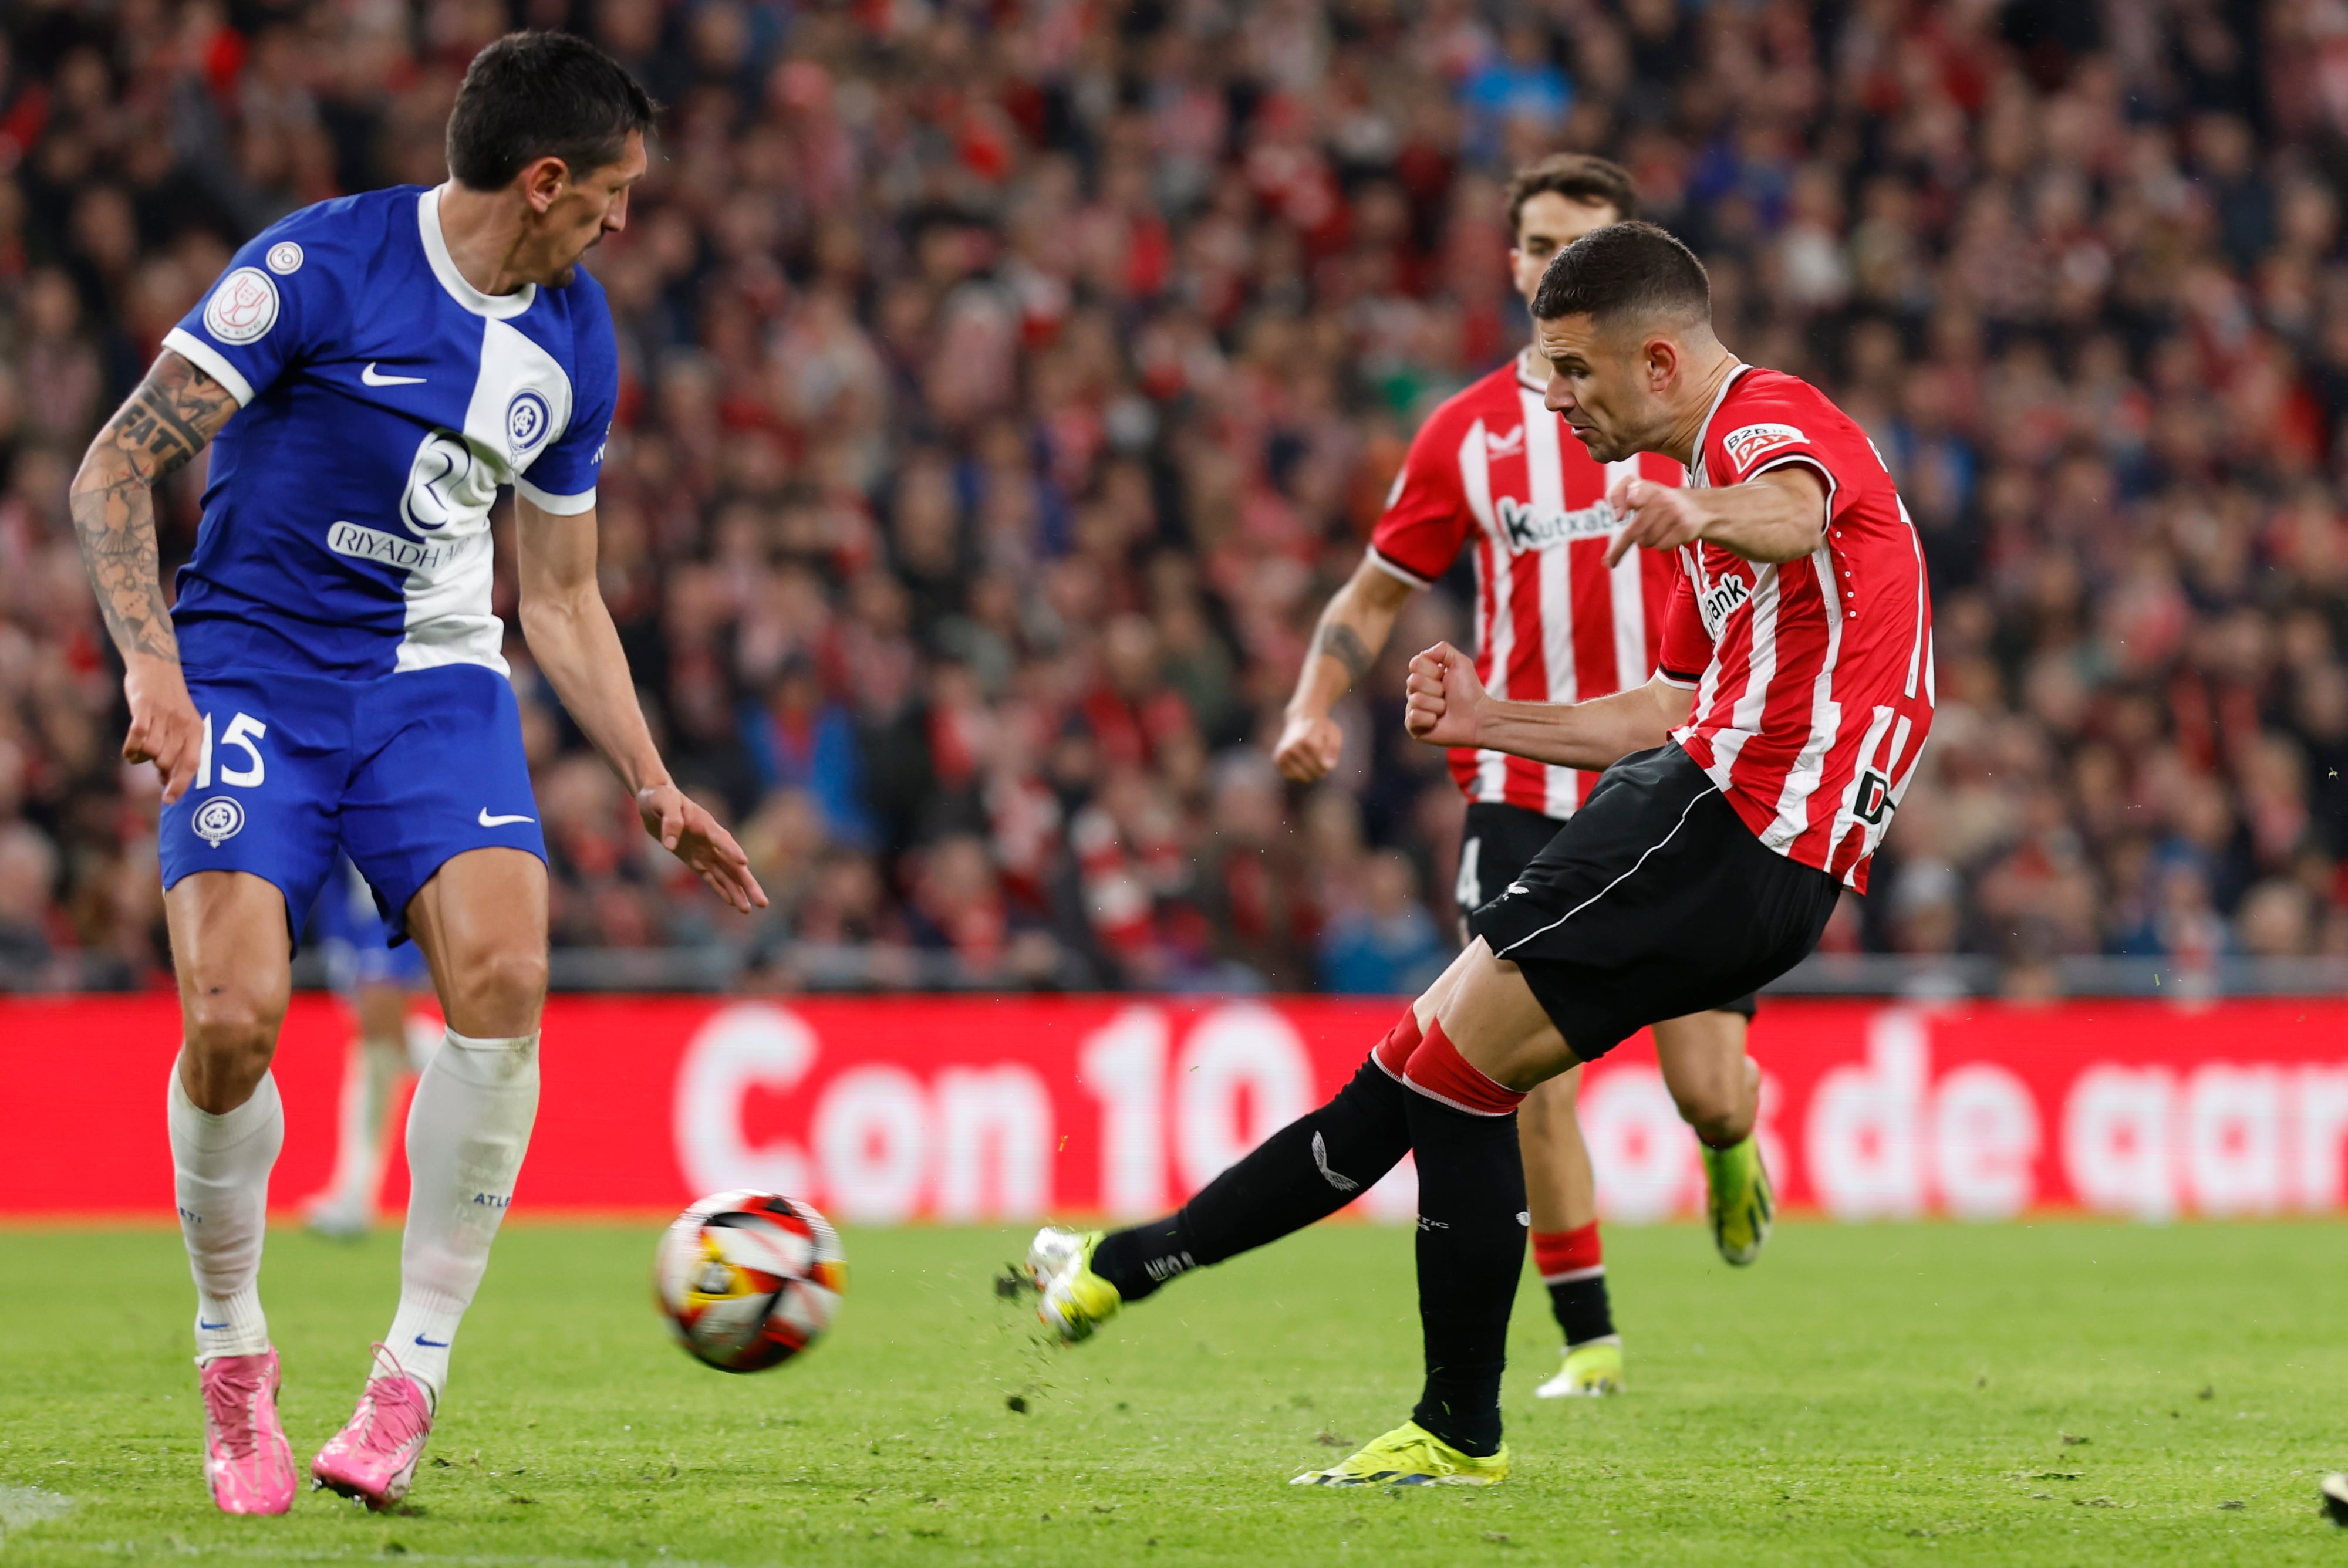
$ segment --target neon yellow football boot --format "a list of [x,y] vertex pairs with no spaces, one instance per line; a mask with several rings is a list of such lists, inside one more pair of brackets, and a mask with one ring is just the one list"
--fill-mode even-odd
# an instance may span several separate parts
[[1046,1225],[1035,1235],[1026,1260],[1025,1274],[1038,1294],[1038,1319],[1064,1343],[1074,1344],[1089,1337],[1100,1325],[1117,1313],[1122,1303],[1116,1286],[1090,1271],[1089,1262],[1106,1233],[1099,1231],[1081,1233]]
[[1770,1234],[1774,1218],[1774,1193],[1756,1137],[1752,1136],[1724,1150],[1701,1146],[1708,1183],[1710,1226],[1716,1248],[1725,1261],[1738,1267],[1756,1262]]
[[1624,1389],[1622,1340],[1617,1334],[1566,1348],[1561,1370],[1535,1389],[1536,1397],[1543,1399],[1606,1397],[1621,1393]]
[[1376,1439],[1334,1467],[1297,1475],[1290,1484],[1345,1487],[1440,1484],[1482,1486],[1496,1485],[1507,1477],[1510,1455],[1505,1443],[1494,1455],[1481,1458],[1466,1454],[1412,1421]]

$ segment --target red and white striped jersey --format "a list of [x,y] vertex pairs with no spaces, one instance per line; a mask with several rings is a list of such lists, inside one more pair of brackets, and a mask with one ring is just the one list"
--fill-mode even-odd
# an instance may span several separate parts
[[1828,523],[1820,547],[1799,561],[1756,565],[1708,542],[1679,552],[1685,569],[1666,615],[1660,664],[1663,678],[1697,689],[1690,723],[1673,736],[1716,783],[1743,822],[1770,848],[1865,891],[1869,865],[1905,791],[1931,727],[1934,704],[1930,599],[1920,538],[1881,459],[1862,430],[1818,389],[1785,373],[1741,366],[1725,385],[1697,439],[1692,487],[1728,487],[1785,465],[1807,465],[1824,479]]
[[[1610,571],[1603,558],[1619,523],[1604,495],[1616,474],[1632,474],[1675,486],[1684,480],[1678,463],[1649,454],[1615,466],[1599,465],[1543,404],[1543,386],[1525,374],[1521,356],[1442,403],[1417,434],[1372,538],[1370,559],[1401,579],[1422,589],[1443,576],[1472,543],[1477,581],[1476,668],[1488,688],[1514,700],[1568,702],[1601,697],[1647,682],[1656,666],[1663,612],[1682,570],[1667,553],[1634,550]],[[1449,753],[1453,774],[1470,801],[1510,804],[1563,819],[1577,808],[1598,775],[1484,750],[1456,748]]]

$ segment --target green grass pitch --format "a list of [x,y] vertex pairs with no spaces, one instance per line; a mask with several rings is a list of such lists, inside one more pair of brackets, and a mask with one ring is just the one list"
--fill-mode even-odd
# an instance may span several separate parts
[[[1401,1420],[1416,1391],[1408,1234],[1335,1225],[1169,1287],[1076,1351],[1045,1351],[992,1296],[989,1276],[1022,1245],[1012,1232],[850,1232],[850,1297],[832,1336],[799,1364],[747,1378],[703,1370],[668,1344],[647,1300],[651,1227],[511,1226],[458,1345],[449,1399],[406,1512],[375,1517],[310,1492],[282,1520],[224,1519],[201,1483],[185,1266],[173,1232],[106,1227],[0,1230],[0,1565],[143,1560],[853,1564],[938,1563],[2348,1563],[2348,1535],[2317,1516],[2319,1473],[2348,1464],[2348,1258],[2338,1226],[2292,1223],[2151,1229],[2062,1222],[2022,1227],[1785,1225],[1757,1267],[1730,1272],[1692,1227],[1612,1231],[1608,1244],[1632,1390],[1614,1400],[1542,1405],[1529,1392],[1557,1355],[1544,1302],[1529,1281],[1517,1315],[1507,1407],[1516,1471],[1501,1489],[1349,1492],[1287,1488],[1288,1476]],[[263,1281],[288,1378],[283,1409],[302,1463],[348,1411],[396,1290],[396,1235],[345,1247],[289,1230],[273,1234]]]

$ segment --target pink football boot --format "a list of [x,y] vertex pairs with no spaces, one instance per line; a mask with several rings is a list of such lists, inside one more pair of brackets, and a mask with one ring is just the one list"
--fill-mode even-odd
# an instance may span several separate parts
[[374,1346],[378,1370],[367,1384],[351,1420],[320,1451],[310,1469],[316,1485],[366,1503],[370,1510],[383,1510],[406,1496],[429,1433],[433,1409],[428,1394],[418,1381],[403,1371],[386,1345]]
[[283,1514],[290,1509],[297,1481],[292,1452],[275,1405],[280,1378],[278,1356],[273,1348],[258,1354],[214,1357],[200,1367],[200,1386],[205,1418],[205,1474],[215,1502],[221,1511],[233,1514]]

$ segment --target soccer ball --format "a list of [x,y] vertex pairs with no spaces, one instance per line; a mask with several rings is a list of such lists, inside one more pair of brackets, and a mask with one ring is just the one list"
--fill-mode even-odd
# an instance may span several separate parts
[[701,1361],[723,1370],[746,1373],[779,1365],[809,1347],[829,1327],[847,1286],[844,1254],[833,1225],[809,1204],[778,1194],[747,1190],[716,1194],[689,1207],[666,1231],[656,1250],[654,1282],[657,1304],[682,1348]]

